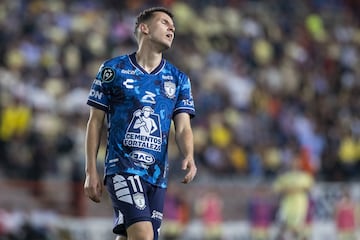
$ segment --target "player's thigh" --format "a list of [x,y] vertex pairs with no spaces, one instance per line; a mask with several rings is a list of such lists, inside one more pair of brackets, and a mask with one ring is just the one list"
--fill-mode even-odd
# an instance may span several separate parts
[[128,174],[115,174],[117,175],[107,176],[105,181],[108,192],[111,199],[114,210],[114,223],[113,232],[120,236],[127,236],[127,228],[134,224],[138,222],[147,221],[151,223],[152,219],[151,217],[152,215],[150,205],[147,194],[147,184],[142,181],[139,176]]
[[131,240],[135,240],[139,239],[144,240],[152,240],[154,239],[154,235],[152,223],[149,221],[139,221],[141,222],[137,222],[131,225],[127,228],[128,239]]
[[154,239],[158,239],[161,225],[162,224],[163,212],[164,203],[165,199],[166,189],[158,187],[153,186],[147,189],[151,189],[148,193],[148,198],[150,206],[151,216],[151,221],[153,226],[154,234]]

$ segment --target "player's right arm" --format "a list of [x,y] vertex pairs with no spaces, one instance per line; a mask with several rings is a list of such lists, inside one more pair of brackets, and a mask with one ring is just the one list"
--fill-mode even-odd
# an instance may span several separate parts
[[86,159],[85,170],[85,178],[84,189],[85,195],[95,202],[100,202],[103,186],[96,167],[97,163],[97,158],[98,150],[100,145],[101,133],[105,116],[105,112],[101,110],[91,107],[90,110],[90,115],[87,124],[85,140],[85,155]]

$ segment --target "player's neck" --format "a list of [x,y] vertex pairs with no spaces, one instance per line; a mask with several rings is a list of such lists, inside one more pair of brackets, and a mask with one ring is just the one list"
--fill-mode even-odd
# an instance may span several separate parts
[[136,60],[139,65],[145,70],[150,73],[151,72],[157,67],[158,67],[161,62],[162,58],[162,53],[160,52],[148,51],[141,49],[139,49],[136,53]]

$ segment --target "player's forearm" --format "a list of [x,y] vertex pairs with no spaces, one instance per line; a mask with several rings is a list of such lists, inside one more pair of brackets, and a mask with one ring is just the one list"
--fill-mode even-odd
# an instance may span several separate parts
[[100,145],[101,131],[102,126],[98,123],[94,121],[89,121],[87,126],[85,144],[85,150],[86,158],[85,171],[87,174],[96,171],[96,165],[98,150]]
[[177,132],[175,136],[177,144],[181,153],[182,153],[183,157],[188,158],[188,157],[193,158],[194,154],[194,147],[193,134],[191,128],[186,128],[182,130],[178,132]]

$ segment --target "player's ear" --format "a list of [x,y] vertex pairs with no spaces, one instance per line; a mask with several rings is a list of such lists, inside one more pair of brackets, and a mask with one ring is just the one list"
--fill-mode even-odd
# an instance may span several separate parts
[[142,22],[139,26],[141,32],[145,34],[148,34],[149,33],[149,29],[147,25],[148,24],[143,23]]

